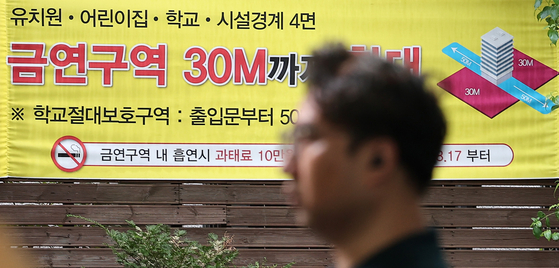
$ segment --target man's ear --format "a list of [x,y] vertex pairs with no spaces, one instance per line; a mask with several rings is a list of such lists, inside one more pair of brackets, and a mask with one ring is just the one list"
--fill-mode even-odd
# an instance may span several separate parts
[[368,165],[366,169],[366,185],[371,187],[387,181],[397,174],[397,170],[399,165],[399,152],[397,144],[392,138],[386,137],[376,137],[364,143],[364,152]]

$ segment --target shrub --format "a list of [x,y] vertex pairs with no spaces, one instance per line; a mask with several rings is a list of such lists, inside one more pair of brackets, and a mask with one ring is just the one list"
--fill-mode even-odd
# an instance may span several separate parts
[[[98,222],[91,219],[76,215],[69,214],[68,216],[78,218],[91,223],[103,229],[115,244],[106,244],[111,248],[117,259],[117,262],[127,268],[224,268],[229,267],[234,259],[238,256],[238,252],[232,245],[232,237],[225,235],[220,239],[217,235],[212,233],[208,234],[208,245],[203,245],[196,241],[186,239],[186,231],[182,230],[176,230],[171,234],[171,228],[167,225],[160,224],[154,225],[147,225],[144,231],[132,221],[126,221],[131,229],[124,232],[108,228]],[[265,266],[265,260],[263,264],[256,262],[245,267],[248,268],[260,268],[277,267],[277,265]],[[282,267],[289,268],[293,264],[289,264]]]

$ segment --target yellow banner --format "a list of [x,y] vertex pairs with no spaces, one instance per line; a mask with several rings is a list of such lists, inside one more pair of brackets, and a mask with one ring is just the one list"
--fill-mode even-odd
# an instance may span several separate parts
[[449,134],[441,151],[435,174],[437,179],[482,178],[549,178],[558,176],[558,116],[546,104],[545,96],[557,90],[557,48],[550,45],[542,23],[535,20],[532,1],[468,1],[452,3],[445,1],[248,1],[95,1],[83,2],[56,0],[47,2],[6,0],[1,4],[2,72],[0,106],[3,116],[0,120],[0,176],[52,178],[283,179],[281,167],[290,147],[282,144],[281,135],[297,121],[297,106],[305,92],[306,68],[312,49],[327,41],[340,40],[356,53],[372,53],[406,66],[414,73],[428,75],[428,85],[438,92],[449,123]]

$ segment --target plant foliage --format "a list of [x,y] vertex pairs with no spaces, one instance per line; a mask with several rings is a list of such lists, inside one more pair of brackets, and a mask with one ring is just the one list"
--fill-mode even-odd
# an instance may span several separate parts
[[559,0],[546,0],[544,4],[542,0],[535,0],[534,6],[534,10],[536,14],[536,18],[540,21],[545,20],[548,24],[543,28],[547,30],[547,34],[551,42],[555,46],[559,38],[559,32],[558,34],[559,26],[559,20],[558,22],[559,14]]
[[[147,225],[144,231],[132,221],[126,221],[131,229],[125,232],[110,229],[96,221],[81,216],[68,214],[67,216],[78,218],[91,223],[103,229],[115,244],[106,244],[111,248],[117,259],[117,262],[127,268],[225,268],[230,267],[231,263],[237,256],[238,252],[232,245],[232,237],[225,235],[220,239],[217,235],[212,233],[208,234],[208,245],[203,245],[196,241],[186,239],[186,231],[182,230],[176,230],[171,234],[171,228],[167,225],[160,224],[154,225]],[[274,268],[278,265],[265,266],[265,261],[261,264],[256,262],[247,266],[247,268]],[[293,264],[288,264],[282,268],[289,268]]]
[[[550,206],[549,211],[553,211],[547,214],[541,211],[538,211],[537,216],[532,218],[532,224],[529,226],[532,228],[533,234],[536,238],[545,237],[549,241],[553,240],[558,242],[559,238],[559,232],[553,230],[551,226],[551,222],[550,218],[555,217],[559,222],[559,203]],[[555,181],[556,185],[555,189],[554,194],[555,195],[559,186],[559,180]]]
[[546,105],[550,105],[551,103],[551,111],[553,111],[558,108],[559,108],[559,96],[557,92],[555,92],[546,96]]

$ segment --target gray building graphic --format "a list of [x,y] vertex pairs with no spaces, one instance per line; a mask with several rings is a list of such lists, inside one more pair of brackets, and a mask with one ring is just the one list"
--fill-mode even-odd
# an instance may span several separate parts
[[498,27],[497,27],[482,36],[481,59],[481,67],[482,77],[496,85],[498,85],[503,82],[512,77],[513,65],[513,36]]

